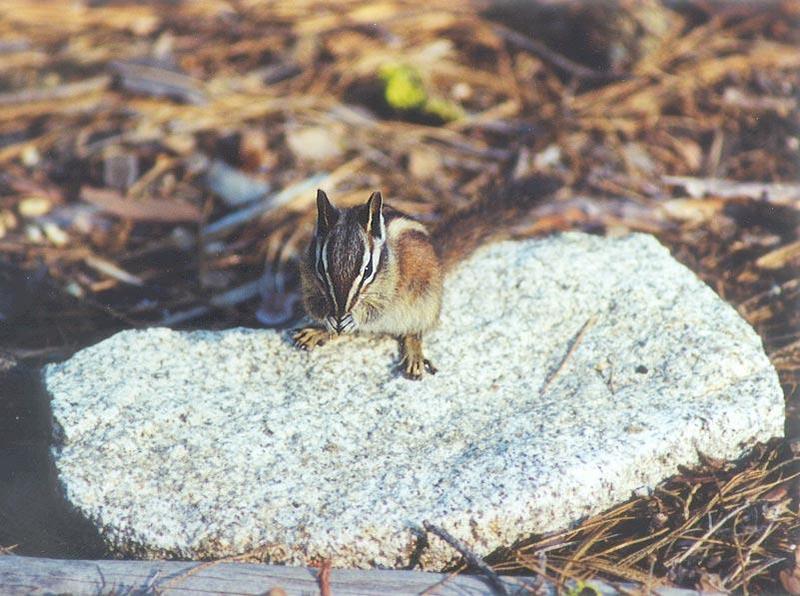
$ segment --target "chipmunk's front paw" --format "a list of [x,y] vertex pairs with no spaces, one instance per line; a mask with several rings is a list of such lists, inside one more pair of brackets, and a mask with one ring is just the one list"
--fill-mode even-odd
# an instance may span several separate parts
[[319,346],[321,346],[330,339],[330,333],[323,329],[315,327],[308,327],[296,330],[292,336],[295,346],[304,350],[309,351]]

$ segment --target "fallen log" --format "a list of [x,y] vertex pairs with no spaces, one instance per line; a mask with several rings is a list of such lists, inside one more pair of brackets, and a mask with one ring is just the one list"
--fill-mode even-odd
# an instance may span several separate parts
[[[170,595],[204,593],[227,594],[315,594],[321,591],[320,570],[315,568],[229,562],[134,561],[126,560],[63,560],[6,555],[0,557],[0,585],[2,593],[8,596],[52,593],[87,594],[157,594]],[[463,574],[455,575],[402,570],[355,570],[333,569],[324,582],[336,596],[380,594],[492,595],[495,589],[483,577]],[[536,577],[518,577],[504,576],[500,579],[509,594],[556,594],[555,586]],[[663,587],[652,589],[652,593],[662,596],[693,596],[700,593],[690,590]],[[600,594],[620,594],[614,586],[597,581],[588,581]]]

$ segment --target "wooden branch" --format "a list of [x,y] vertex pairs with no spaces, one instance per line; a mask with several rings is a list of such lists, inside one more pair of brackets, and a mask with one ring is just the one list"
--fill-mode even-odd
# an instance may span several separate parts
[[67,99],[98,92],[105,90],[111,81],[111,77],[107,75],[103,75],[73,83],[62,84],[51,88],[28,88],[0,94],[0,106],[22,105],[45,101],[53,101]]
[[201,218],[201,212],[195,205],[178,199],[161,199],[149,198],[133,200],[126,198],[120,193],[112,189],[83,186],[80,192],[80,199],[97,207],[104,212],[135,221],[162,222],[166,223],[187,222],[198,222]]
[[691,197],[698,198],[708,195],[724,198],[732,198],[745,197],[758,200],[764,200],[771,203],[796,207],[800,206],[800,184],[784,182],[772,183],[749,181],[744,182],[734,180],[714,178],[699,178],[683,176],[663,176],[662,181],[669,186],[682,186]]
[[[0,584],[3,594],[12,596],[35,593],[67,593],[71,594],[130,593],[183,594],[197,592],[228,594],[263,594],[280,587],[288,594],[319,594],[319,569],[244,563],[219,562],[215,564],[192,562],[160,561],[79,561],[3,556],[0,560]],[[339,596],[373,594],[419,594],[444,579],[447,575],[412,571],[376,570],[372,571],[332,569],[329,580],[331,593]],[[491,595],[494,591],[480,577],[460,575],[449,579],[436,590],[437,594]],[[503,578],[510,593],[524,591],[524,586],[534,585],[533,578],[510,578]],[[198,566],[205,566],[194,573],[188,572]]]
[[[4,596],[51,593],[88,594],[131,594],[135,593],[173,595],[193,593],[252,594],[280,593],[279,587],[288,595],[319,594],[319,569],[259,564],[226,562],[210,563],[169,561],[77,560],[62,560],[4,555],[0,557],[0,590]],[[337,596],[362,596],[372,594],[419,594],[434,586],[433,595],[493,595],[493,588],[481,577],[398,570],[351,570],[333,569],[330,573],[329,582],[331,593]],[[536,590],[541,594],[556,594],[556,588],[534,577],[517,577],[503,576],[501,580],[509,594],[529,594]],[[652,593],[662,596],[698,596],[698,592],[673,588],[655,588]],[[591,581],[604,594],[620,593],[608,584]]]
[[497,593],[503,596],[508,596],[509,593],[503,581],[497,573],[479,556],[475,553],[462,541],[456,538],[442,528],[424,520],[423,526],[427,531],[432,533],[444,541],[460,553],[471,567],[480,572],[485,576],[495,589]]

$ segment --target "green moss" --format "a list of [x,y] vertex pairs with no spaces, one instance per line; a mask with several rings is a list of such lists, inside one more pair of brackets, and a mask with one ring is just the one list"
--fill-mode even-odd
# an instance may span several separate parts
[[428,100],[423,109],[428,113],[436,115],[446,122],[456,120],[464,116],[464,111],[462,107],[456,103],[440,98],[433,97]]
[[421,109],[427,100],[427,93],[425,89],[419,72],[410,67],[400,65],[390,64],[382,67],[379,73],[380,77],[385,83],[385,99],[390,106],[399,110]]
[[411,66],[391,63],[381,66],[378,75],[384,83],[384,97],[389,106],[400,111],[410,111],[414,110],[435,116],[443,121],[448,122],[463,117],[464,111],[462,107],[456,103],[439,97],[430,96],[425,86],[421,73]]

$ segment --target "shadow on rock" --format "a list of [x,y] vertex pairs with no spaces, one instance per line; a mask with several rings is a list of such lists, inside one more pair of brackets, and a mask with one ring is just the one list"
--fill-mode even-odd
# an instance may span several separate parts
[[49,451],[51,439],[51,416],[48,402],[37,371],[31,370],[7,355],[0,353],[0,547],[13,547],[14,554],[66,558],[100,558],[107,554],[102,541],[93,526],[69,507],[62,495]]

